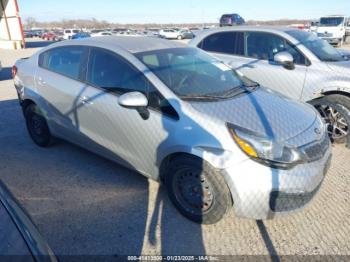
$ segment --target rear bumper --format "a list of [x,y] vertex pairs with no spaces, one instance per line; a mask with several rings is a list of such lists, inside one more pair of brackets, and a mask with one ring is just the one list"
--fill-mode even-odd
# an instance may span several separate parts
[[331,149],[329,148],[322,159],[314,162],[299,165],[289,170],[282,170],[268,167],[251,160],[246,160],[239,165],[225,170],[223,172],[232,194],[236,216],[253,219],[270,219],[276,216],[285,215],[303,209],[313,198],[319,190],[326,174],[330,166],[331,158]]

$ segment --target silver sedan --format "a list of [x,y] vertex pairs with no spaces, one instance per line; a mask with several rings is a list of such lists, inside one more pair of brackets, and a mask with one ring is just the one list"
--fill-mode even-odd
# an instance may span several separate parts
[[66,41],[52,45],[40,51],[28,59],[18,61],[13,69],[15,85],[24,114],[29,134],[35,143],[43,147],[51,145],[54,137],[62,138],[139,172],[152,179],[163,181],[167,188],[170,198],[181,213],[193,221],[206,224],[214,223],[220,220],[232,205],[239,216],[256,219],[266,219],[303,208],[313,197],[320,187],[329,166],[331,154],[330,142],[323,123],[315,109],[309,105],[293,101],[251,81],[203,51],[170,41],[144,37],[101,37],[74,41]]

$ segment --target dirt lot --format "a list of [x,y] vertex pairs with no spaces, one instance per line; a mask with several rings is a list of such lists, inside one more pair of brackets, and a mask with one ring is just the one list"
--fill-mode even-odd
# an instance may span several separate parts
[[[26,50],[14,51],[0,50],[0,59],[4,67],[0,75],[0,178],[5,182],[28,211],[53,250],[58,255],[72,255],[83,254],[106,255],[198,254],[221,255],[350,255],[350,151],[341,146],[334,147],[334,161],[319,193],[311,204],[302,212],[283,218],[263,222],[235,218],[233,211],[219,224],[201,227],[183,218],[173,207],[162,188],[157,183],[149,181],[137,173],[130,171],[70,144],[61,142],[49,149],[43,149],[34,145],[28,136],[10,75],[10,68],[18,58],[31,55],[36,49],[30,48]],[[42,46],[41,42],[29,44],[31,47]]]

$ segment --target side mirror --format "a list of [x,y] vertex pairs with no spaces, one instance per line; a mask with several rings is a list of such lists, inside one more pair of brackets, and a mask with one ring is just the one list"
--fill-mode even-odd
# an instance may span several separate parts
[[129,92],[122,95],[118,98],[118,101],[119,105],[120,105],[127,108],[138,108],[147,107],[148,105],[148,100],[145,95],[139,92]]
[[274,61],[279,64],[283,65],[286,69],[291,70],[295,69],[294,60],[293,56],[288,52],[285,51],[277,53],[274,57]]
[[147,108],[148,104],[148,100],[146,96],[143,94],[139,92],[130,92],[122,95],[118,98],[118,104],[123,107],[132,109],[136,109],[143,119],[146,120],[149,118],[150,114],[149,110]]

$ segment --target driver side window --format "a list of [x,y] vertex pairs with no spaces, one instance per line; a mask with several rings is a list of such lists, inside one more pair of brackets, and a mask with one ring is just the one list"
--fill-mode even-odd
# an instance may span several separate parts
[[279,36],[273,34],[260,32],[248,32],[246,35],[247,39],[246,54],[248,57],[255,58],[261,60],[266,60],[273,61],[275,55],[280,52],[285,51],[289,52],[293,56],[295,64],[300,65],[306,65],[306,60],[304,56],[293,46],[287,41],[283,38]]
[[98,48],[93,48],[90,53],[89,64],[88,68],[87,79],[88,83],[93,85],[116,93],[121,94],[132,91],[138,91],[142,93],[147,94],[148,82],[141,72],[131,66],[126,60],[119,56],[107,50],[102,49]]

